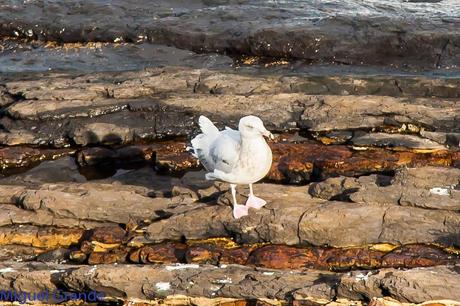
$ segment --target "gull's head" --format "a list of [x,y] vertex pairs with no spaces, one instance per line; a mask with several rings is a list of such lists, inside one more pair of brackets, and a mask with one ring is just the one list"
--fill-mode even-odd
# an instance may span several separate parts
[[249,115],[251,116],[246,116],[240,119],[238,128],[242,136],[247,137],[254,137],[263,136],[268,137],[271,139],[275,138],[274,137],[265,127],[261,119],[255,116]]

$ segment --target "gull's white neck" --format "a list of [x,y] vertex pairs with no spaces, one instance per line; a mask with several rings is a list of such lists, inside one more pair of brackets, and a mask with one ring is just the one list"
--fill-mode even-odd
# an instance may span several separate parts
[[240,157],[248,156],[257,157],[268,145],[262,135],[245,135],[241,134],[241,146]]

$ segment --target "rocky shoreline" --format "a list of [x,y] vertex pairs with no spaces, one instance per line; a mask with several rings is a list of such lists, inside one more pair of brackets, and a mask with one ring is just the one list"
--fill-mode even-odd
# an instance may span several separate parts
[[[126,1],[55,1],[8,1],[0,6],[0,289],[9,292],[101,292],[107,305],[369,305],[373,306],[416,305],[459,305],[460,255],[460,76],[458,4],[454,1],[316,1],[268,1],[248,0],[138,1],[135,6]],[[270,144],[274,159],[269,175],[254,188],[269,204],[237,221],[232,218],[228,185],[205,181],[200,165],[186,150],[189,139],[198,132],[197,117],[202,114],[209,116],[220,127],[235,127],[241,116],[257,113],[276,137]],[[238,188],[238,198],[244,202],[247,192],[244,186]]]

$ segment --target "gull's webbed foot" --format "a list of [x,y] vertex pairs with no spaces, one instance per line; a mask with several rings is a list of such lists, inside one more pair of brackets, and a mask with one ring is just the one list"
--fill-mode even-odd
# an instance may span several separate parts
[[233,215],[235,219],[238,219],[244,216],[248,215],[248,209],[250,208],[244,205],[234,204],[233,209]]
[[252,194],[250,194],[246,202],[246,206],[249,207],[257,209],[259,209],[266,205],[267,203],[266,201],[260,198],[255,196]]

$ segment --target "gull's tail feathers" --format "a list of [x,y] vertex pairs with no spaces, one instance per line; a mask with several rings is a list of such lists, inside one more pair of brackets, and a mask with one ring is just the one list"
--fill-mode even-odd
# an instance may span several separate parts
[[198,122],[202,133],[198,135],[191,140],[192,149],[193,151],[192,155],[200,160],[203,165],[208,171],[212,171],[211,161],[209,156],[210,152],[210,146],[217,136],[218,136],[219,132],[218,128],[206,117],[201,115]]
[[217,127],[206,117],[202,115],[199,118],[199,125],[201,130],[203,134],[211,136],[217,135],[219,131]]

